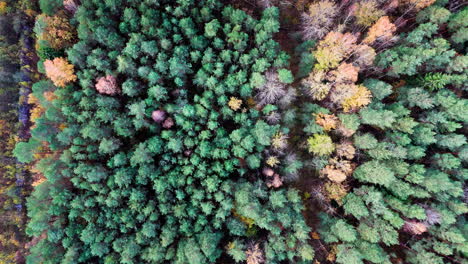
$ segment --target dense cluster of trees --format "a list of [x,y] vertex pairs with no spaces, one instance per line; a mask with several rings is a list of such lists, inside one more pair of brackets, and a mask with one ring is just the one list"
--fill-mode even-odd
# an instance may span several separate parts
[[[14,215],[17,164],[29,163],[33,190],[27,202],[29,221],[26,232],[32,239],[26,244],[9,239],[24,228],[11,221],[1,222],[0,249],[7,248],[0,261],[14,263],[13,252],[24,245],[30,250],[26,263],[248,263],[341,263],[352,264],[375,263],[463,263],[468,254],[465,219],[468,148],[466,140],[467,109],[466,90],[468,62],[466,54],[468,8],[458,1],[436,0],[353,1],[259,0],[247,4],[232,0],[233,6],[217,0],[38,0],[42,14],[25,11],[30,17],[36,15],[35,31],[38,69],[44,76],[32,86],[29,96],[18,96],[18,37],[17,20],[9,19],[12,1],[0,1],[2,41],[0,52],[2,114],[0,118],[2,162],[0,169],[2,216]],[[29,141],[16,142],[17,103],[30,106],[28,125],[32,125]],[[281,18],[298,31],[291,34],[286,54],[277,41]],[[28,4],[19,4],[24,11]]]
[[6,6],[2,8],[0,16],[0,29],[1,33],[0,52],[0,69],[1,73],[0,84],[0,163],[0,234],[0,262],[5,263],[14,263],[14,255],[16,250],[20,247],[18,239],[18,234],[21,214],[18,213],[15,206],[19,204],[18,200],[15,175],[16,173],[16,161],[12,154],[12,150],[15,144],[15,133],[17,129],[17,122],[16,103],[18,100],[18,88],[20,65],[18,56],[19,50],[19,29],[13,26],[14,22],[19,23],[13,19],[14,15],[12,11],[7,9],[9,3],[5,2]]
[[[326,32],[315,32],[305,29],[305,37],[321,38],[313,52],[316,62],[309,76],[301,81],[306,91],[319,105],[309,105],[316,124],[306,126],[304,132],[312,135],[307,141],[308,149],[313,155],[312,166],[320,170],[320,176],[325,179],[320,187],[312,187],[313,196],[328,214],[321,213],[319,230],[324,242],[331,246],[329,257],[339,263],[396,263],[400,261],[407,263],[462,263],[467,254],[464,214],[468,211],[464,189],[466,178],[466,122],[468,102],[465,98],[467,77],[466,34],[466,9],[451,11],[445,8],[446,2],[423,1],[412,6],[418,13],[414,19],[417,25],[412,31],[394,37],[398,22],[392,23],[384,12],[387,8],[372,10],[378,7],[378,1],[361,2],[350,9],[356,20],[347,27],[354,31],[353,23],[370,29],[361,39],[354,33],[334,32],[332,19],[336,13],[337,3],[320,1],[310,6],[310,11],[323,15],[310,17]],[[336,98],[343,100],[341,93],[354,99],[359,98],[350,94],[354,91],[353,83],[362,79],[362,87],[371,93],[373,101],[359,99],[361,109],[337,104]],[[368,63],[363,65],[358,50],[364,49]],[[384,50],[395,40],[396,44],[392,49]],[[360,11],[363,5],[367,6],[364,14]],[[363,70],[367,70],[362,77],[357,75]],[[322,70],[337,69],[325,74]],[[326,16],[323,11],[329,12],[332,16]],[[312,23],[306,16],[305,23]],[[302,122],[310,122],[310,116]]]
[[31,20],[33,4],[27,1],[3,0],[0,4],[0,262],[6,264],[23,263],[24,245],[27,240],[24,232],[26,219],[24,203],[29,191],[27,184],[27,176],[22,165],[18,164],[13,154],[13,150],[17,141],[25,139],[25,135],[20,132],[26,131],[21,122],[19,103],[21,101],[27,104],[25,97],[19,95],[30,87],[29,77],[32,72],[34,54],[27,48],[27,43],[30,36],[26,29]]
[[88,1],[82,3],[75,16],[78,42],[69,48],[54,44],[57,36],[65,35],[74,40],[73,32],[55,33],[70,27],[59,23],[70,24],[70,14],[57,10],[38,20],[35,31],[39,34],[39,50],[48,50],[41,55],[44,72],[51,81],[44,80],[33,85],[33,95],[39,110],[30,142],[18,144],[16,151],[21,161],[30,162],[38,158],[34,168],[47,178],[37,185],[29,203],[31,221],[27,233],[36,237],[46,236],[31,249],[29,262],[72,263],[204,263],[214,261],[221,257],[241,261],[313,261],[313,248],[307,243],[309,228],[303,219],[301,197],[295,189],[281,188],[283,171],[295,173],[295,166],[282,166],[287,131],[279,125],[278,110],[287,108],[294,96],[287,85],[292,82],[292,74],[286,69],[288,57],[271,37],[279,29],[278,8],[267,9],[257,21],[242,11],[223,6],[218,1],[137,1]]

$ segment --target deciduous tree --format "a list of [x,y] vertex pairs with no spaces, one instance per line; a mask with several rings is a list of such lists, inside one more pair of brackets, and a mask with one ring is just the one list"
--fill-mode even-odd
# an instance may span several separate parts
[[102,94],[113,95],[114,95],[120,92],[120,88],[118,87],[117,80],[113,75],[107,75],[106,77],[102,77],[98,78],[95,87],[98,92]]
[[380,18],[379,18],[376,23],[369,28],[366,38],[363,41],[363,43],[371,45],[378,41],[382,43],[388,41],[393,37],[396,30],[396,26],[391,22],[388,16],[384,16]]
[[331,1],[325,0],[327,1],[317,1],[309,5],[308,12],[302,15],[302,25],[303,35],[305,39],[319,39],[326,35],[332,28],[335,18],[339,15],[339,10],[335,3]]
[[49,77],[55,85],[59,87],[63,87],[70,83],[70,82],[74,82],[77,78],[74,72],[74,66],[68,62],[65,58],[56,58],[52,60],[45,60],[44,65],[47,77]]

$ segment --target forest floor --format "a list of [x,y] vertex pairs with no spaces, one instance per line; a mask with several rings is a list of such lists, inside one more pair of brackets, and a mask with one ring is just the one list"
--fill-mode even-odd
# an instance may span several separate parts
[[[21,48],[20,53],[21,75],[21,80],[19,90],[18,115],[19,126],[17,132],[17,140],[23,142],[28,141],[31,136],[31,123],[30,119],[31,111],[31,106],[28,102],[28,98],[32,91],[32,84],[37,81],[37,65],[38,59],[35,48],[35,34],[33,30],[35,22],[35,17],[22,13],[22,33],[20,38]],[[26,196],[31,193],[33,188],[32,184],[31,174],[27,165],[21,162],[17,162],[16,184],[17,188],[17,194],[20,199],[20,203],[16,205],[18,211],[21,212],[21,221],[20,225],[24,233],[28,219],[26,208]],[[16,253],[15,260],[19,263],[25,263],[26,248]],[[18,240],[24,244],[29,239],[23,234],[18,234]]]
[[[280,45],[282,50],[286,52],[290,57],[290,64],[289,68],[295,77],[299,69],[300,56],[296,52],[296,48],[302,43],[300,35],[300,22],[301,12],[305,7],[307,0],[285,0],[280,2],[280,28],[279,32],[275,34],[274,38]],[[327,258],[330,254],[330,249],[326,247],[319,237],[316,229],[320,221],[316,212],[322,211],[319,204],[313,199],[307,198],[304,202],[306,209],[303,213],[308,225],[312,227],[311,239],[315,252],[316,258],[321,264],[334,263],[327,260]],[[227,0],[228,3],[244,11],[255,18],[260,18],[262,9],[255,4],[255,0]],[[303,193],[309,193],[314,192],[319,185],[320,180],[316,177],[302,177],[293,185]],[[300,172],[300,175],[310,175],[317,172],[312,171]],[[292,85],[296,87],[300,87],[300,81],[296,81]]]

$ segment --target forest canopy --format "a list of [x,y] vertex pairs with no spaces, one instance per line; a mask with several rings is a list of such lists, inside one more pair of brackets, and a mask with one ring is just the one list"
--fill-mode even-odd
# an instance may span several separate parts
[[[229,1],[209,0],[88,0],[40,0],[30,4],[0,1],[1,63],[2,78],[0,99],[6,102],[0,118],[2,139],[0,210],[9,217],[0,231],[0,263],[163,263],[186,264],[215,263],[280,264],[287,263],[392,264],[463,263],[468,254],[465,217],[467,211],[467,157],[466,126],[468,114],[466,40],[468,7],[461,1],[431,0],[300,1],[284,0]],[[21,23],[8,18],[21,16],[28,19]]]

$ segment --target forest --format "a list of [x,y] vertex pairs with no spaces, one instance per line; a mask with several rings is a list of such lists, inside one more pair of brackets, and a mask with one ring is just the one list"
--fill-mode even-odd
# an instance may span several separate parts
[[460,0],[0,0],[0,264],[146,264],[333,264],[465,264],[468,258],[468,165],[468,85],[468,2]]

